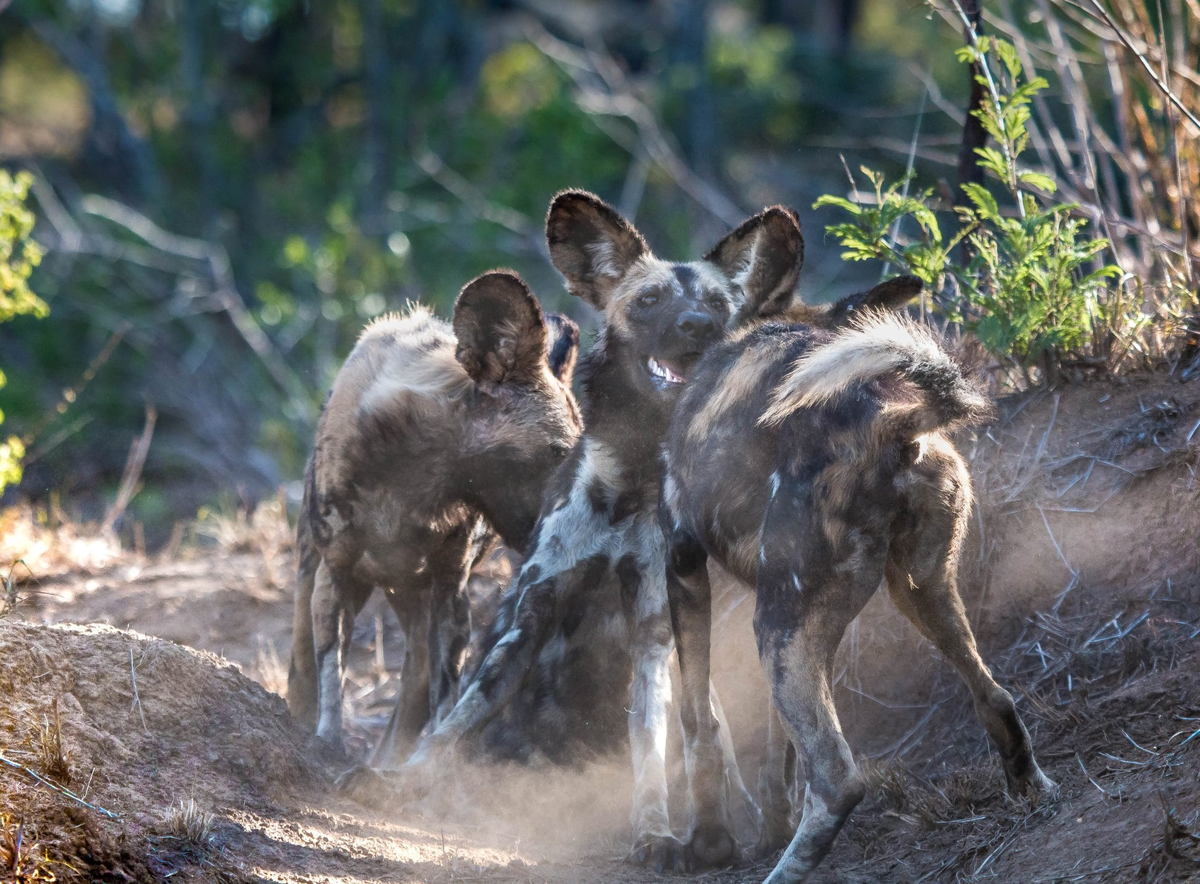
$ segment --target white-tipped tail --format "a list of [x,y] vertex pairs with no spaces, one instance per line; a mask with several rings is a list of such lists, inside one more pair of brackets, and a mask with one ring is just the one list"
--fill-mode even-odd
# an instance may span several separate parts
[[798,410],[823,404],[856,384],[891,374],[901,374],[919,386],[940,420],[946,424],[988,413],[988,401],[963,376],[958,363],[945,351],[934,333],[900,314],[875,312],[865,315],[853,326],[799,359],[774,391],[770,407],[759,419],[760,426],[776,425]]

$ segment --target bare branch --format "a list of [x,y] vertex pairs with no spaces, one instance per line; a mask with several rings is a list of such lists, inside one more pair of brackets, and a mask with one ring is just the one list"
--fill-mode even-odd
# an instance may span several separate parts
[[[577,104],[586,114],[625,117],[636,127],[641,146],[656,165],[675,181],[682,191],[710,214],[728,226],[735,226],[743,220],[746,212],[714,185],[698,176],[687,164],[672,145],[652,110],[636,96],[619,65],[600,47],[584,50],[554,36],[536,21],[526,19],[525,28],[528,39],[571,78],[578,89]],[[635,153],[636,149],[623,142],[623,147]]]

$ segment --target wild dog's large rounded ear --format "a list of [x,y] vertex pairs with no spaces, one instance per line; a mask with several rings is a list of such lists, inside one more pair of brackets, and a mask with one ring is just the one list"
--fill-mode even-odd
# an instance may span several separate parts
[[917,297],[924,284],[916,276],[902,275],[886,281],[865,292],[856,293],[839,300],[832,305],[824,316],[825,323],[831,327],[848,321],[865,310],[873,310],[891,312],[900,309]]
[[513,271],[491,271],[473,280],[464,287],[455,303],[453,326],[457,341],[456,358],[473,380],[486,386],[507,381],[517,381],[535,377],[546,359],[547,335],[546,325],[540,305],[524,281]]
[[547,215],[546,235],[552,262],[566,280],[571,293],[583,299],[599,310],[604,309],[616,285],[635,261],[648,251],[645,241],[635,228],[614,209],[594,194],[579,189],[560,192],[552,201]]
[[804,259],[804,242],[799,219],[794,211],[784,206],[773,206],[748,219],[705,254],[705,259],[716,266],[746,297],[738,312],[738,318],[775,313],[786,307],[795,290]]
[[572,383],[573,375],[577,360],[579,339],[579,329],[577,324],[565,315],[557,313],[549,313],[545,316],[548,335],[546,345],[547,360],[552,373],[568,386]]

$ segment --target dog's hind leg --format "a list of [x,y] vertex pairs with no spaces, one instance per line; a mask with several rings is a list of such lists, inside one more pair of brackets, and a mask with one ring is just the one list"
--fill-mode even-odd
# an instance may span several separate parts
[[428,644],[432,595],[430,589],[406,590],[389,589],[387,597],[401,625],[405,638],[405,654],[401,672],[399,695],[385,731],[370,758],[370,766],[378,768],[393,768],[404,762],[415,746],[430,717],[430,657]]
[[950,464],[946,479],[956,493],[947,496],[944,490],[918,487],[911,503],[911,518],[905,518],[893,542],[886,571],[889,593],[899,609],[943,654],[971,690],[976,713],[999,750],[1010,796],[1026,796],[1033,802],[1057,797],[1059,787],[1042,772],[1034,757],[1029,735],[1019,716],[1012,698],[996,681],[980,656],[957,586],[958,547],[965,533],[970,507],[968,477]]
[[[834,655],[848,625],[875,592],[881,581],[886,551],[885,533],[871,519],[879,507],[873,494],[860,494],[850,487],[854,480],[845,470],[838,476],[786,475],[769,507],[762,526],[763,557],[757,575],[757,604],[754,621],[760,659],[778,714],[797,750],[802,754],[807,778],[802,815],[793,838],[767,880],[768,884],[796,884],[807,877],[829,850],[847,818],[866,792],[866,783],[843,736],[834,703],[832,689]],[[820,481],[820,493],[814,493],[815,478]]]
[[315,574],[311,611],[318,691],[318,713],[317,736],[336,745],[342,745],[342,711],[343,698],[342,683],[345,667],[345,658],[351,642],[354,619],[371,593],[372,587],[347,577],[334,577],[327,563],[322,561]]
[[796,752],[789,736],[773,706],[769,709],[767,755],[760,782],[763,821],[755,854],[763,858],[774,854],[788,844],[793,836],[795,829],[791,819],[792,809],[792,792],[795,779]]
[[472,568],[490,542],[491,536],[481,522],[457,527],[428,558],[428,569],[433,588],[433,606],[429,627],[429,707],[435,726],[452,709],[458,699],[464,659],[470,639],[471,621],[468,582]]

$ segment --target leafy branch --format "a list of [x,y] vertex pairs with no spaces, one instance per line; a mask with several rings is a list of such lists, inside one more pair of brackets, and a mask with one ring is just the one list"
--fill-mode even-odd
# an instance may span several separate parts
[[[33,178],[23,171],[15,176],[0,169],[0,324],[20,315],[29,314],[43,318],[48,312],[48,307],[29,287],[28,280],[33,270],[41,261],[43,251],[30,237],[34,224],[34,216],[25,203]],[[0,441],[0,492],[9,484],[14,484],[20,480],[24,446],[16,436]],[[0,388],[7,382],[4,373],[0,369]],[[5,417],[0,410],[0,424]]]
[[[1076,205],[1049,201],[1057,186],[1047,174],[1022,166],[1020,159],[1029,143],[1030,103],[1048,84],[1042,77],[1025,78],[1017,50],[1004,40],[970,33],[971,44],[957,51],[959,61],[976,65],[988,93],[979,109],[972,111],[996,146],[976,148],[980,166],[1000,185],[1013,207],[1005,209],[991,188],[974,182],[961,185],[969,203],[953,208],[956,225],[948,237],[942,231],[937,212],[942,209],[931,188],[909,196],[906,177],[889,185],[881,174],[862,168],[872,193],[863,201],[828,195],[818,198],[813,207],[833,206],[850,217],[825,228],[841,242],[845,260],[885,260],[922,279],[934,293],[955,292],[935,305],[948,319],[965,324],[994,355],[1015,358],[1025,368],[1038,363],[1052,373],[1065,354],[1079,350],[1091,338],[1108,279],[1119,274],[1117,267],[1101,263],[1100,256],[1110,245],[1106,239],[1089,237],[1086,220],[1075,217]],[[917,234],[903,243],[892,235],[896,224],[906,222]],[[967,264],[953,259],[956,246],[965,239],[972,247]]]

